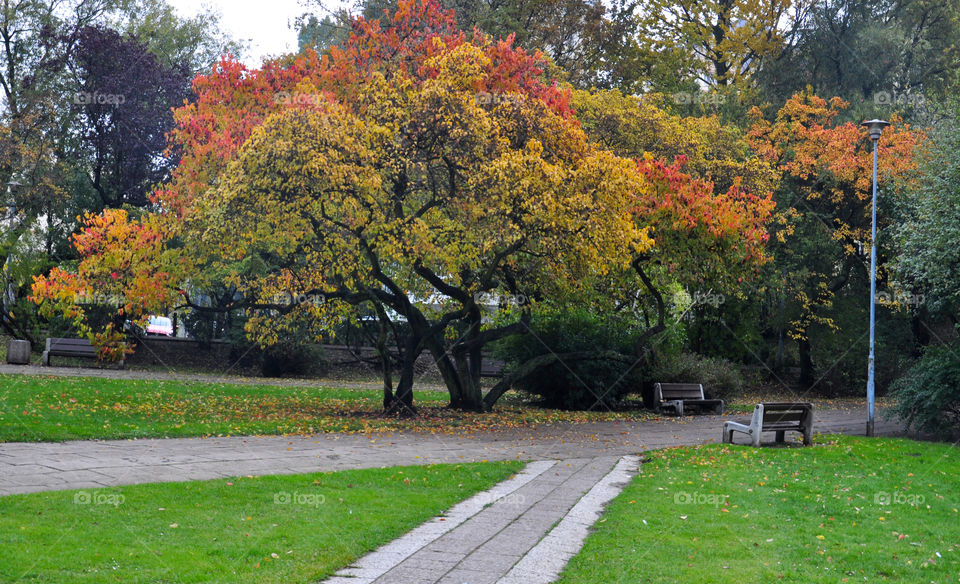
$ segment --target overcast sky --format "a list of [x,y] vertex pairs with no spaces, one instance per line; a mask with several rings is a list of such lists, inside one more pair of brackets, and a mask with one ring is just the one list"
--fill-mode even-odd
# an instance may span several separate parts
[[[192,16],[201,11],[203,6],[212,6],[222,14],[222,23],[227,32],[235,38],[249,41],[249,50],[243,61],[251,66],[259,67],[264,56],[275,56],[283,53],[295,51],[297,47],[296,34],[293,25],[296,17],[307,11],[322,14],[312,5],[308,11],[301,0],[166,0],[183,16]],[[341,2],[334,0],[328,0],[323,3],[327,6],[340,6]]]

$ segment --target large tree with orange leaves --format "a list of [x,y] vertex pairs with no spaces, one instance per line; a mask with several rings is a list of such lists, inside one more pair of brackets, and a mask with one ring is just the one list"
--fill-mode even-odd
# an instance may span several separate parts
[[[571,112],[570,93],[542,79],[542,58],[501,41],[462,34],[435,1],[401,2],[388,22],[356,20],[351,38],[319,59],[312,52],[250,71],[228,59],[193,84],[198,101],[177,111],[174,139],[184,154],[171,182],[154,196],[163,213],[134,221],[122,216],[90,220],[88,233],[103,231],[98,222],[165,244],[130,263],[109,244],[86,246],[78,274],[56,273],[34,285],[37,299],[55,301],[67,312],[71,293],[115,280],[122,288],[124,314],[136,316],[178,296],[190,305],[190,288],[222,282],[239,292],[231,307],[248,310],[248,334],[265,345],[276,341],[280,332],[308,322],[318,331],[351,316],[359,305],[371,305],[382,320],[401,317],[412,330],[403,347],[400,379],[395,391],[385,367],[385,406],[412,407],[413,363],[426,350],[436,361],[456,408],[490,408],[509,379],[484,398],[480,388],[481,349],[493,340],[525,331],[530,305],[521,308],[512,322],[488,323],[484,297],[512,294],[535,298],[573,294],[582,282],[608,280],[620,286],[644,286],[658,296],[654,272],[720,279],[763,262],[770,197],[745,192],[737,182],[719,194],[712,183],[683,173],[683,162],[625,159],[591,144]],[[149,273],[163,274],[155,282],[141,277]],[[517,375],[535,371],[536,363]]]

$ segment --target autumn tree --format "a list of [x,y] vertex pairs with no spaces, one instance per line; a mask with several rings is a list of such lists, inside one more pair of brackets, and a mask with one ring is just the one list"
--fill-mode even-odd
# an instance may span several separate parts
[[[776,196],[780,208],[774,252],[783,275],[783,291],[791,321],[789,333],[798,344],[802,383],[809,385],[814,382],[816,334],[824,341],[840,332],[838,304],[842,292],[852,288],[858,291],[854,302],[865,307],[871,233],[872,146],[864,128],[851,122],[837,123],[837,116],[847,104],[837,97],[829,101],[811,94],[794,95],[771,121],[765,120],[758,109],[754,111],[755,122],[747,136],[756,151],[779,168],[784,177]],[[885,130],[879,145],[880,177],[885,184],[908,179],[916,168],[918,150],[923,140],[923,134],[892,118],[893,125]],[[882,283],[888,278],[882,255],[879,276]]]
[[776,0],[772,1],[748,0],[655,0],[645,4],[640,20],[639,43],[647,50],[654,53],[678,53],[686,58],[682,61],[691,66],[691,73],[698,82],[714,87],[741,84],[752,77],[763,62],[778,55],[786,43],[785,33],[793,29],[792,22],[801,19],[810,4],[807,0]]
[[[80,0],[73,3],[72,10],[62,11],[61,2],[53,0],[28,0],[5,5],[0,14],[0,139],[2,143],[0,165],[0,208],[5,218],[0,223],[0,270],[4,293],[0,313],[0,325],[6,333],[18,338],[34,339],[36,326],[34,313],[22,299],[29,287],[30,271],[49,269],[49,261],[37,256],[52,255],[71,222],[68,184],[72,173],[68,163],[60,156],[65,114],[70,100],[71,85],[62,74],[63,64],[75,48],[76,35],[86,26],[95,22],[117,4],[108,0]],[[45,224],[38,223],[41,216],[47,217]]]
[[[75,258],[69,235],[76,229],[78,215],[125,203],[146,204],[146,194],[156,182],[164,179],[176,152],[165,155],[165,132],[173,125],[169,108],[180,105],[189,93],[190,70],[174,73],[182,63],[207,65],[212,43],[203,39],[216,22],[203,18],[180,21],[164,1],[130,2],[107,0],[28,0],[6,4],[0,16],[0,140],[0,217],[0,284],[5,292],[0,313],[0,325],[7,334],[36,341],[41,326],[56,327],[56,322],[39,323],[34,305],[25,301],[33,276]],[[218,32],[209,38],[224,39],[224,34]]]
[[[264,345],[306,322],[318,332],[354,316],[359,306],[372,306],[381,320],[397,314],[412,331],[401,348],[402,365],[396,389],[385,374],[385,406],[406,409],[412,407],[413,362],[426,351],[437,364],[456,408],[490,408],[505,388],[502,384],[484,396],[479,383],[483,347],[495,340],[525,331],[529,306],[515,312],[513,321],[492,323],[485,318],[485,294],[572,295],[580,282],[609,279],[618,285],[655,287],[648,274],[696,267],[696,272],[722,279],[761,263],[770,198],[747,192],[736,178],[723,190],[683,172],[684,162],[625,158],[591,144],[572,113],[569,93],[544,79],[542,57],[490,38],[464,35],[436,2],[402,2],[386,21],[358,19],[348,40],[319,59],[312,51],[250,71],[228,59],[193,84],[198,100],[176,111],[177,128],[170,134],[184,153],[170,183],[154,195],[163,213],[139,219],[119,216],[90,220],[90,241],[78,274],[58,274],[33,286],[38,302],[52,302],[111,278],[127,302],[127,315],[145,314],[151,303],[177,296],[194,308],[189,287],[220,281],[238,291],[228,308],[248,310],[247,332]],[[109,232],[135,232],[149,251],[135,258],[114,252],[101,224],[110,224]],[[147,273],[163,274],[161,288],[137,289]]]
[[[513,38],[515,45],[530,51],[541,51],[555,67],[550,68],[553,72],[562,74],[568,82],[577,87],[618,87],[636,90],[651,68],[650,58],[645,60],[633,35],[638,3],[634,0],[617,0],[613,2],[601,2],[597,0],[479,0],[444,0],[441,5],[455,14],[457,27],[469,33],[475,29],[493,38]],[[320,17],[307,13],[299,19],[298,35],[301,49],[311,47],[323,50],[341,43],[348,37],[354,18],[384,21],[397,10],[398,0],[365,0],[358,4],[355,16],[343,8]]]

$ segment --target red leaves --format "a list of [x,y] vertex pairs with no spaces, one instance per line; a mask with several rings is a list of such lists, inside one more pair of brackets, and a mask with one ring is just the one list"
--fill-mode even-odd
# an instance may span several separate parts
[[[680,155],[672,164],[650,158],[637,161],[637,170],[649,181],[650,187],[638,195],[637,204],[632,211],[642,223],[654,226],[653,237],[661,251],[668,254],[680,252],[677,261],[720,264],[758,264],[766,261],[765,244],[769,237],[766,228],[774,207],[771,194],[758,196],[741,189],[736,184],[724,193],[714,193],[713,182],[694,178],[683,172],[686,158]],[[716,244],[720,244],[724,252],[718,254]]]

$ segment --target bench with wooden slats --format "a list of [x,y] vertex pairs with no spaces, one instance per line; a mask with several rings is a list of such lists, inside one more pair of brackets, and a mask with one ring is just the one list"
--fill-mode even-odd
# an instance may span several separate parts
[[753,446],[759,446],[762,432],[776,432],[776,442],[784,442],[786,431],[794,431],[802,433],[804,444],[809,446],[812,442],[813,420],[813,407],[811,403],[801,402],[770,402],[757,404],[749,424],[728,421],[723,424],[723,443],[733,443],[733,431],[749,434]]
[[[88,339],[68,338],[47,338],[46,341],[45,349],[42,355],[42,363],[45,367],[50,365],[50,357],[53,356],[99,359],[98,351]],[[119,363],[120,367],[124,367],[124,362],[122,359]]]
[[684,415],[685,410],[693,408],[700,410],[708,409],[718,414],[722,414],[724,410],[724,401],[720,399],[706,399],[702,384],[688,383],[656,383],[655,388],[655,409],[660,412],[667,408],[680,416]]
[[505,364],[503,360],[494,359],[484,356],[481,362],[481,366],[480,377],[502,377],[503,375]]

